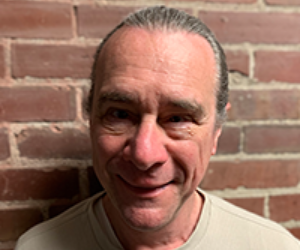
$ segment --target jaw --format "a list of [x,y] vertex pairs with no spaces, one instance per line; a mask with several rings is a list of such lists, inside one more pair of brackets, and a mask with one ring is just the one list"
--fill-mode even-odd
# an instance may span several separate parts
[[114,181],[113,188],[108,188],[107,192],[108,194],[105,200],[105,205],[107,213],[111,220],[117,224],[116,226],[119,227],[118,223],[121,221],[124,227],[129,227],[137,231],[157,231],[176,221],[178,216],[183,216],[180,214],[189,213],[193,210],[194,205],[193,202],[195,199],[194,195],[195,191],[187,193],[183,193],[183,189],[185,188],[182,183],[171,182],[159,187],[153,188],[147,188],[133,187],[120,178],[115,176]]
[[149,247],[154,249],[154,245],[168,244],[173,245],[172,249],[176,248],[185,243],[193,232],[199,219],[203,200],[201,200],[199,195],[196,191],[185,202],[173,210],[166,211],[156,207],[143,206],[143,204],[136,203],[135,206],[122,207],[118,207],[106,196],[104,200],[104,207],[114,231],[123,246],[128,249],[136,249],[138,245],[150,246]]

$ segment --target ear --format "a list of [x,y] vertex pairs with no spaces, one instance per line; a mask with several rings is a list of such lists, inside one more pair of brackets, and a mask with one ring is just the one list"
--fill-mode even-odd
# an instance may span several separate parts
[[[212,148],[211,153],[211,155],[215,155],[216,154],[219,138],[222,132],[222,126],[221,126],[215,130],[214,136],[213,140],[214,139]],[[226,112],[226,114],[231,107],[231,104],[228,102],[225,107]]]
[[220,137],[222,130],[221,126],[220,128],[216,129],[214,133],[213,143],[211,151],[211,155],[215,155],[216,154],[219,138]]
[[231,104],[232,103],[228,102],[225,107],[226,113],[231,109]]

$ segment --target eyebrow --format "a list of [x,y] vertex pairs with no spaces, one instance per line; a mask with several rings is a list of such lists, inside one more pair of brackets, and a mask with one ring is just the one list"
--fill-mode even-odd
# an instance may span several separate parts
[[201,118],[205,116],[206,114],[206,113],[202,105],[195,101],[183,100],[169,100],[168,103],[172,106],[176,108],[176,107],[187,111],[193,114],[198,118]]
[[112,90],[112,91],[102,93],[99,98],[98,101],[98,107],[101,107],[104,103],[108,102],[112,102],[129,103],[138,103],[138,99],[136,95],[132,93],[126,93]]
[[[139,99],[137,95],[131,92],[121,92],[116,90],[112,90],[110,91],[104,92],[100,94],[100,96],[98,100],[98,107],[101,107],[104,103],[109,102],[117,102],[121,103],[134,104],[138,105],[140,99]],[[195,115],[196,118],[203,118],[206,114],[206,113],[202,105],[197,102],[198,101],[193,100],[179,99],[175,99],[169,98],[164,104],[163,106],[170,106],[184,110],[191,113],[191,114]]]

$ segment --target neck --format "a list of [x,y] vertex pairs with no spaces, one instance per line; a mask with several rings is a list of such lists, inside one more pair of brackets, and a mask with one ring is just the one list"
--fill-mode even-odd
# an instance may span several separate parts
[[117,237],[124,248],[124,249],[137,250],[146,250],[150,249],[163,250],[174,249],[184,244],[189,238],[194,231],[200,217],[204,199],[198,192],[196,192],[188,198],[181,207],[171,222],[159,229],[143,231],[130,227],[123,219],[113,205],[109,202],[106,196],[103,204],[104,204],[105,211],[108,217],[112,227]]

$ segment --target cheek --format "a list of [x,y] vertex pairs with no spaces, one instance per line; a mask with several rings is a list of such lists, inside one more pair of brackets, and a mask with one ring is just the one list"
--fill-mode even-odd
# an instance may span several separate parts
[[211,154],[211,150],[213,146],[213,139],[210,139],[210,136],[205,138],[205,136],[201,136],[202,139],[196,138],[193,140],[183,141],[175,143],[170,147],[169,151],[172,155],[172,157],[176,163],[177,166],[183,171],[185,176],[185,180],[188,184],[186,185],[198,186],[205,173],[208,166]]
[[101,135],[92,139],[93,143],[93,151],[95,155],[96,153],[96,157],[100,159],[100,161],[105,162],[115,155],[119,153],[122,148],[122,141],[120,137],[119,136]]
[[118,141],[116,137],[112,136],[103,135],[97,136],[94,133],[94,137],[92,138],[93,148],[93,166],[96,174],[100,182],[105,189],[108,190],[111,182],[110,172],[109,167],[110,167],[110,163],[115,157],[120,151],[120,147],[118,145]]
[[172,147],[171,146],[169,151],[172,156],[172,157],[176,164],[181,170],[184,174],[186,182],[187,181],[191,181],[198,176],[202,172],[204,167],[202,163],[201,147],[200,146],[197,142],[193,141],[183,141],[179,143],[177,140],[177,144]]

